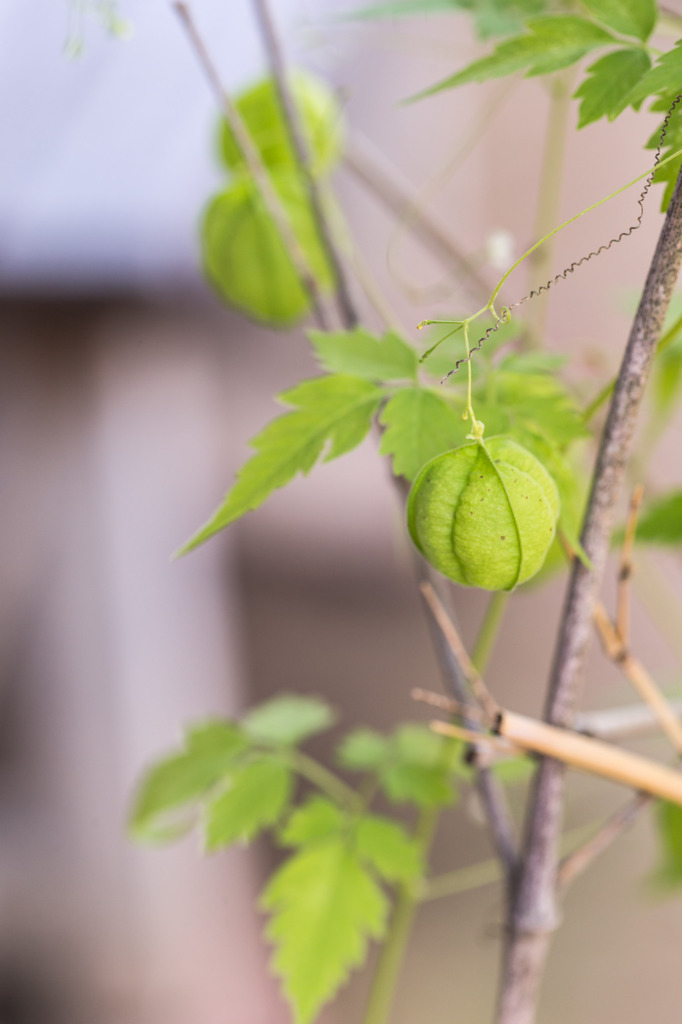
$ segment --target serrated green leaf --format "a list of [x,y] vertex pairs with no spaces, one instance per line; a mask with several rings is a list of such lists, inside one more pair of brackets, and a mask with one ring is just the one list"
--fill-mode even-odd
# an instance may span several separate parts
[[359,861],[356,853],[341,839],[333,839],[304,849],[294,855],[273,876],[263,895],[263,906],[273,914],[265,933],[277,946],[273,959],[274,970],[284,980],[284,990],[294,1009],[297,1024],[309,1024],[346,979],[350,970],[365,961],[368,938],[380,939],[384,933],[388,904],[385,895]]
[[648,97],[661,93],[669,93],[674,98],[678,91],[682,80],[682,40],[678,40],[674,48],[660,56],[657,62],[623,98],[619,108],[623,110],[629,105],[636,105]]
[[206,848],[211,851],[223,848],[237,842],[249,842],[262,830],[277,823],[287,806],[293,789],[292,771],[283,763],[269,757],[254,761],[232,774],[228,789],[209,803],[206,816],[205,831]]
[[560,450],[574,441],[589,436],[581,411],[575,398],[556,375],[549,373],[522,373],[500,370],[495,376],[489,387],[477,388],[474,395],[474,405],[478,418],[485,422],[487,435],[509,433],[520,443],[526,445],[525,434],[544,437]]
[[662,801],[658,803],[657,814],[657,823],[662,852],[662,862],[655,878],[658,883],[666,887],[679,887],[682,883],[682,807],[672,802]]
[[403,476],[412,481],[424,464],[437,455],[453,448],[458,444],[461,431],[461,422],[451,404],[430,390],[416,387],[401,389],[391,398],[382,411],[380,421],[386,428],[381,438],[380,453],[393,456],[393,473],[397,476]]
[[[310,299],[301,282],[288,250],[256,185],[243,175],[211,200],[202,218],[201,239],[204,269],[208,279],[227,303],[249,316],[273,327],[285,327],[303,317],[310,310]],[[305,192],[295,172],[286,169],[271,173],[272,181],[310,270],[322,289],[330,289],[332,282],[331,272],[323,251]]]
[[344,373],[375,381],[414,380],[417,372],[418,360],[416,351],[391,330],[380,339],[363,328],[358,327],[352,330],[332,332],[310,331],[308,335],[315,349],[317,357],[322,367],[331,372]]
[[396,803],[412,803],[422,807],[446,805],[454,801],[455,794],[452,784],[444,771],[438,767],[411,763],[395,763],[387,766],[381,773],[381,785],[390,800]]
[[378,769],[388,758],[390,751],[389,741],[382,735],[372,730],[363,728],[356,730],[344,737],[337,751],[338,762],[344,767],[356,771],[368,771]]
[[[341,110],[334,93],[322,79],[299,69],[289,74],[289,86],[300,117],[312,161],[311,168],[315,176],[329,172],[340,156],[343,139],[343,120]],[[270,169],[297,168],[297,161],[292,149],[273,80],[268,78],[260,81],[236,97],[236,106],[264,164]],[[223,160],[231,170],[243,170],[244,164],[243,157],[227,124],[223,123],[221,127],[220,149]]]
[[673,546],[682,543],[682,491],[678,490],[667,494],[647,505],[640,517],[637,527],[636,538],[637,542],[669,546]]
[[242,725],[245,734],[254,742],[277,746],[299,744],[311,736],[328,729],[333,725],[335,716],[329,705],[319,698],[295,695],[281,695],[252,709],[243,720]]
[[612,119],[620,112],[623,95],[628,93],[646,73],[651,65],[650,57],[643,49],[622,49],[602,57],[588,68],[588,76],[573,95],[580,100],[578,128],[581,128],[603,117]]
[[246,740],[237,726],[228,722],[210,722],[190,727],[187,734],[186,748],[183,752],[164,759],[151,768],[142,781],[136,795],[130,821],[131,834],[141,842],[163,842],[175,838],[192,825],[192,817],[185,813],[186,805],[205,795],[212,787],[225,778],[239,757],[247,748]]
[[325,452],[325,462],[337,457],[356,447],[369,431],[372,418],[383,397],[382,390],[362,379],[343,375],[332,375],[305,381],[279,397],[286,403],[297,408],[271,422],[251,443],[259,452],[239,472],[237,481],[209,522],[181,549],[180,554],[191,550],[245,514],[261,505],[273,491],[284,486],[298,473],[307,474]]
[[406,724],[397,728],[393,740],[393,748],[396,754],[402,761],[428,766],[442,765],[444,749],[447,743],[442,737],[436,734],[426,726],[417,724]]
[[476,61],[454,75],[411,98],[418,99],[451,88],[474,82],[480,82],[525,71],[527,77],[550,73],[575,63],[592,50],[617,42],[611,34],[594,23],[577,15],[553,15],[529,19],[526,32],[498,44],[492,54]]
[[582,0],[586,7],[594,16],[598,20],[618,33],[646,40],[653,30],[657,16],[657,6],[655,0]]
[[359,857],[363,860],[368,861],[381,877],[390,882],[407,882],[419,877],[423,869],[421,854],[416,843],[399,824],[389,819],[375,815],[365,815],[358,821],[355,834],[356,848]]
[[347,823],[347,815],[335,804],[323,796],[314,795],[294,811],[282,830],[280,836],[280,840],[284,846],[299,846],[326,839],[341,832]]

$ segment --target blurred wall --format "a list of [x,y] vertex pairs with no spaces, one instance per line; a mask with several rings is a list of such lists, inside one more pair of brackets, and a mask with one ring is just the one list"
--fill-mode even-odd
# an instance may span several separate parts
[[[124,839],[123,823],[134,780],[148,760],[173,744],[183,722],[212,713],[230,713],[277,690],[322,691],[353,722],[387,726],[413,715],[409,687],[439,685],[413,580],[400,512],[371,444],[295,483],[192,557],[171,563],[170,554],[214,507],[248,453],[247,441],[275,411],[272,396],[315,370],[303,332],[274,337],[220,307],[196,274],[195,216],[218,177],[212,155],[214,105],[170,11],[163,5],[122,10],[136,26],[131,40],[113,42],[89,24],[84,55],[75,65],[61,58],[62,24],[55,8],[36,21],[36,5],[13,3],[2,9],[0,80],[17,98],[0,120],[10,159],[0,169],[0,313],[4,329],[0,360],[0,459],[2,472],[0,814],[5,840],[0,858],[0,1021],[269,1024],[290,1019],[269,977],[252,903],[272,856],[265,847],[204,860],[191,840],[169,850],[137,850]],[[500,228],[512,233],[517,254],[530,239],[547,102],[541,83],[521,83],[509,99],[495,83],[405,107],[399,101],[463,63],[471,45],[461,19],[423,19],[403,25],[342,26],[327,19],[333,5],[307,3],[292,14],[290,44],[313,68],[324,69],[344,91],[351,130],[365,134],[416,189],[449,163],[453,168],[433,190],[433,210],[491,279],[481,241]],[[642,826],[576,887],[550,968],[543,1011],[555,1024],[611,1018],[634,1024],[654,1005],[661,1021],[678,1019],[673,958],[682,935],[677,906],[641,900],[639,883],[651,861],[651,835]],[[491,888],[430,907],[422,915],[401,986],[394,1024],[420,1019],[485,1021],[492,1005],[500,920],[499,896]],[[660,222],[654,197],[639,234],[555,292],[548,343],[573,354],[571,372],[589,391],[594,360],[614,366],[629,325],[620,294],[642,281]],[[360,248],[409,333],[423,316],[460,311],[462,289],[436,301],[447,274],[422,247],[406,239],[399,244],[383,206],[342,169],[337,182]],[[489,675],[503,702],[538,712],[564,583],[559,579],[541,594],[531,590],[516,597]],[[626,118],[570,139],[563,207],[567,216],[642,170],[642,122]],[[246,2],[224,6],[202,2],[195,6],[232,88],[257,72],[261,58]],[[634,197],[628,194],[561,236],[555,261],[561,266],[631,222]],[[435,859],[442,870],[490,856],[469,804],[444,825]],[[668,679],[679,673],[679,650],[638,607],[634,641],[649,665]],[[619,804],[618,790],[576,779],[571,788],[570,824],[585,822]],[[631,699],[615,673],[594,654],[586,700],[595,704]],[[324,1020],[358,1020],[368,980],[357,977]],[[457,606],[464,634],[471,638],[484,607],[484,595],[459,592]],[[678,471],[677,426],[654,468],[659,484]],[[666,565],[657,584],[679,590],[679,567]],[[509,292],[515,298],[527,288],[523,273]],[[474,146],[481,117],[491,130]]]

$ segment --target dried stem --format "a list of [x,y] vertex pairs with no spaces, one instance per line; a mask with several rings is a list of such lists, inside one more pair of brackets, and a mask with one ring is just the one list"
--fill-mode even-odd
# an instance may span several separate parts
[[630,621],[630,595],[631,591],[630,582],[633,571],[632,559],[638,516],[642,501],[644,490],[642,485],[636,485],[631,498],[624,540],[621,551],[620,564],[618,579],[617,609],[616,628],[624,647],[629,647]]
[[558,873],[558,883],[562,892],[621,836],[632,826],[641,812],[652,803],[652,796],[639,792],[606,821],[600,830],[587,842],[561,861]]
[[[660,727],[657,718],[653,711],[646,705],[639,703],[622,707],[582,713],[576,716],[573,724],[576,731],[598,738],[615,741],[646,735],[655,731]],[[668,701],[678,719],[682,717],[682,700]]]
[[328,324],[321,294],[314,276],[309,268],[307,260],[280,200],[271,182],[266,169],[237,108],[223,84],[187,5],[179,0],[173,5],[193,46],[200,63],[217,99],[223,115],[233,135],[244,160],[286,249],[290,256],[296,273],[302,286],[309,297],[314,317],[321,329],[328,329]]
[[490,286],[483,276],[454,244],[450,236],[437,219],[420,207],[413,188],[371,143],[355,133],[348,141],[344,155],[344,163],[357,179],[371,191],[372,195],[395,215],[401,217],[409,210],[410,216],[407,226],[446,267],[455,270],[477,302],[486,302],[490,292]]
[[289,84],[283,51],[272,17],[267,0],[252,0],[260,26],[282,112],[284,124],[308,195],[311,211],[319,239],[332,271],[334,283],[334,290],[342,321],[347,328],[355,326],[359,319],[350,292],[344,268],[323,205],[318,183],[312,173],[310,151]]
[[[436,626],[434,637],[447,682],[457,703],[465,708],[462,716],[464,727],[474,733],[482,733],[482,728],[477,713],[469,714],[471,699],[467,689],[468,676],[465,668],[459,659],[463,652],[466,665],[474,675],[478,675],[471,663],[452,622],[431,584],[426,581],[421,588]],[[477,744],[472,747],[472,761],[476,774],[476,786],[490,830],[494,847],[505,869],[509,893],[513,882],[517,866],[517,846],[513,825],[503,789],[489,768],[487,752]]]
[[[580,561],[575,559],[558,637],[545,712],[548,723],[569,725],[578,695],[584,659],[590,639],[593,615],[605,568],[615,504],[622,488],[626,464],[630,455],[635,424],[653,356],[682,261],[682,174],[677,181],[622,361],[599,449],[581,541],[593,567],[589,569]],[[498,1024],[532,1024],[539,988],[550,937],[557,923],[557,877],[558,841],[563,813],[564,767],[553,759],[544,759],[537,774],[528,814],[526,840],[518,884],[509,917],[498,1010]]]

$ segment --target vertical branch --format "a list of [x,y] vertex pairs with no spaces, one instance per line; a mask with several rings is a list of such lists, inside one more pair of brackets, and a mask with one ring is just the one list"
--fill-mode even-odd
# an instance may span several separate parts
[[187,5],[179,0],[173,5],[186,31],[201,65],[218,101],[222,113],[235,139],[237,145],[284,245],[290,256],[299,281],[309,297],[314,317],[322,329],[329,328],[319,288],[301,246],[278,196],[271,182],[266,169],[237,108],[223,84]]
[[309,148],[288,81],[283,51],[272,18],[267,0],[253,0],[254,6],[267,52],[276,89],[282,111],[284,124],[308,195],[311,210],[320,242],[330,265],[333,274],[335,294],[344,326],[348,328],[356,326],[359,319],[350,292],[343,265],[325,214],[318,184],[312,173]]
[[[563,726],[571,721],[582,676],[583,663],[591,635],[593,615],[606,564],[615,503],[620,494],[638,412],[656,346],[682,261],[682,173],[675,187],[624,354],[599,449],[581,540],[593,566],[589,570],[580,560],[575,559],[560,626],[545,712],[547,722]],[[531,1024],[550,936],[557,923],[556,901],[558,842],[563,812],[564,768],[554,760],[544,758],[537,774],[527,820],[526,842],[519,880],[509,920],[498,1010],[498,1024]]]

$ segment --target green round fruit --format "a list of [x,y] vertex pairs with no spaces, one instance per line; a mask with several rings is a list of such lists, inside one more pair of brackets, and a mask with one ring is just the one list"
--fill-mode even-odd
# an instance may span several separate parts
[[439,572],[460,584],[490,590],[510,590],[532,577],[541,567],[554,537],[559,508],[559,498],[555,483],[536,457],[513,440],[503,437],[494,437],[486,441],[474,442],[438,456],[426,464],[415,479],[407,504],[408,527],[414,542],[424,556]]
[[[312,173],[317,176],[329,172],[340,156],[343,142],[343,117],[335,94],[324,81],[308,72],[296,70],[288,76],[291,92],[302,122],[312,161]],[[296,168],[297,160],[292,150],[288,132],[282,116],[279,98],[272,79],[268,78],[260,81],[237,96],[236,105],[265,165],[271,170]],[[239,171],[243,166],[243,157],[229,127],[223,122],[220,143],[223,160],[230,169]]]

